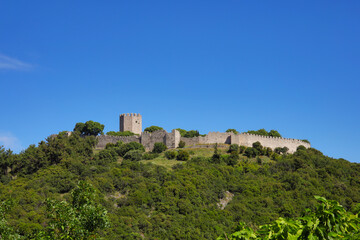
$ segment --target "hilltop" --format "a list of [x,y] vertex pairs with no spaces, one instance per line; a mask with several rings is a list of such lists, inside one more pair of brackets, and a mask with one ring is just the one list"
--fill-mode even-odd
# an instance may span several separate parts
[[0,187],[0,201],[12,199],[13,205],[6,217],[9,226],[26,239],[49,224],[45,201],[46,198],[70,201],[70,192],[76,187],[79,180],[83,180],[93,185],[98,194],[94,202],[106,208],[111,227],[96,230],[97,234],[107,239],[214,239],[224,233],[234,231],[238,222],[242,221],[256,229],[259,225],[271,222],[279,217],[297,217],[302,215],[306,208],[314,209],[316,204],[314,194],[338,201],[348,210],[355,212],[359,211],[357,203],[360,202],[360,165],[341,159],[335,159],[325,156],[318,150],[301,146],[292,154],[282,149],[271,151],[257,143],[247,148],[232,144],[209,144],[170,149],[166,149],[163,144],[157,144],[152,151],[144,152],[144,147],[137,142],[108,144],[104,150],[95,150],[96,139],[92,134],[86,135],[76,131],[71,134],[63,132],[48,138],[37,145],[33,145],[19,154],[12,154],[10,150],[1,149],[0,155],[2,172]]

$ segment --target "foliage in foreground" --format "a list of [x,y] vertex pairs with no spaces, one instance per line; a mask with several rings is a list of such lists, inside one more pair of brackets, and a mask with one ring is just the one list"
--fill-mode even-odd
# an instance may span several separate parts
[[320,203],[315,212],[308,209],[305,216],[294,219],[285,219],[281,217],[270,224],[260,226],[259,230],[255,231],[251,228],[240,222],[235,232],[228,236],[225,234],[217,239],[219,240],[243,240],[262,239],[267,240],[290,239],[288,240],[303,239],[315,240],[322,239],[360,239],[360,220],[357,214],[352,214],[351,212],[347,212],[337,201],[327,200],[323,197],[315,196],[316,200]]
[[64,201],[59,201],[48,199],[46,199],[46,203],[49,221],[48,226],[44,231],[40,232],[36,239],[44,240],[51,239],[96,239],[97,235],[96,230],[107,228],[109,225],[109,221],[107,215],[107,211],[100,205],[95,203],[95,196],[96,198],[95,190],[92,185],[83,181],[80,181],[75,189],[71,193],[71,203]]

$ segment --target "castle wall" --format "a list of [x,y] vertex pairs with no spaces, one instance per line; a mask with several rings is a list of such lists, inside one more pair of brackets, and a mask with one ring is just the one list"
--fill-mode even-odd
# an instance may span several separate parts
[[155,143],[160,142],[164,143],[168,148],[177,148],[180,141],[180,135],[179,131],[174,129],[171,133],[169,133],[164,130],[159,130],[151,133],[147,132],[143,132],[141,136],[141,142],[147,150],[151,151],[152,150]]
[[289,148],[289,153],[294,153],[296,150],[298,146],[302,145],[307,148],[311,148],[310,144],[297,139],[284,138],[274,137],[264,136],[245,133],[241,133],[243,134],[239,134],[232,136],[231,143],[234,144],[242,145],[248,147],[252,147],[253,143],[258,141],[260,142],[262,146],[267,147],[274,149],[277,147],[285,147]]
[[99,135],[101,136],[97,136],[98,143],[97,144],[95,147],[97,149],[104,149],[107,143],[112,143],[114,144],[118,142],[119,141],[121,141],[125,143],[133,142],[137,142],[140,143],[140,136],[135,135],[133,136],[117,136],[103,135]]

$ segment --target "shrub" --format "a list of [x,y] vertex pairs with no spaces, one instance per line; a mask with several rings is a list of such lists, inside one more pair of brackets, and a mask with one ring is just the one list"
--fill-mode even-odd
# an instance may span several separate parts
[[190,156],[188,152],[183,150],[180,150],[178,153],[177,157],[176,158],[177,160],[186,161],[188,160]]
[[133,132],[129,131],[119,132],[121,131],[117,132],[113,131],[110,131],[106,133],[106,135],[115,136],[131,136],[135,135]]
[[259,141],[255,142],[252,144],[252,147],[256,149],[257,151],[262,152],[263,147]]
[[131,150],[124,155],[124,159],[135,161],[140,161],[142,158],[142,153],[144,153],[140,150]]
[[243,146],[240,146],[239,149],[239,153],[242,154],[244,153],[247,147]]
[[108,163],[117,161],[117,155],[116,151],[112,148],[110,149],[105,149],[100,151],[95,157],[95,159],[96,163],[100,165]]
[[229,132],[227,133],[232,132],[234,133],[237,134],[240,133],[235,129],[227,129],[226,132]]
[[144,153],[142,157],[143,159],[147,160],[151,160],[159,156],[159,154],[157,153]]
[[304,145],[299,145],[301,146],[298,146],[296,151],[306,150],[306,147],[302,146]]
[[230,166],[233,166],[237,164],[235,163],[237,163],[239,159],[239,155],[238,152],[233,151],[227,159],[226,164]]
[[179,143],[179,147],[178,145],[179,148],[184,148],[186,143],[185,142],[181,140]]
[[156,142],[158,143],[155,143],[152,151],[154,153],[160,153],[166,150],[167,148],[167,147],[164,143],[160,142]]
[[244,155],[248,157],[249,158],[253,158],[257,156],[258,154],[259,156],[259,153],[257,149],[251,147],[247,147],[249,148],[246,148]]
[[154,132],[159,130],[163,130],[163,128],[158,126],[151,126],[146,128],[145,127],[144,132],[151,132],[149,133]]
[[177,151],[166,151],[165,153],[165,157],[170,160],[171,159],[175,159],[177,157],[178,153]]
[[135,142],[131,142],[129,143],[120,145],[120,147],[116,149],[118,155],[123,157],[126,153],[132,150],[139,150],[143,152],[145,151],[144,146],[142,144]]
[[236,152],[237,154],[239,151],[239,145],[237,144],[231,144],[228,150],[228,153]]

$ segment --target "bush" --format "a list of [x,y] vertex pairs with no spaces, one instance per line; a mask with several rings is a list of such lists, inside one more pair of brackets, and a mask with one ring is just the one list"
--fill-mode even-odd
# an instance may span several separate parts
[[105,150],[101,150],[95,157],[95,160],[97,164],[102,165],[108,163],[117,161],[117,154],[115,150],[113,149],[103,149]]
[[244,153],[247,147],[243,146],[240,146],[239,149],[239,153],[242,154]]
[[228,129],[225,131],[229,133],[232,132],[235,134],[238,134],[239,132],[235,129]]
[[142,158],[142,153],[144,153],[140,150],[131,150],[124,155],[124,159],[135,161],[140,161]]
[[254,147],[260,154],[262,151],[263,147],[259,141],[255,142],[252,144],[253,149]]
[[143,152],[145,151],[144,146],[142,144],[135,142],[131,142],[129,143],[120,145],[120,147],[116,149],[118,155],[123,157],[126,153],[132,150],[139,150]]
[[232,166],[236,165],[239,159],[239,155],[238,152],[233,151],[227,159],[226,162],[227,165]]
[[154,159],[160,155],[157,153],[144,153],[142,157],[142,158],[146,160],[150,160]]
[[237,154],[239,151],[239,145],[237,144],[231,144],[228,150],[228,153],[236,152]]
[[175,159],[177,157],[178,153],[177,151],[166,151],[165,153],[165,157],[170,160],[171,159]]
[[178,160],[185,161],[189,160],[190,155],[189,154],[187,151],[181,150],[178,152],[178,154],[176,158]]
[[185,142],[181,140],[179,143],[179,147],[178,145],[179,148],[184,148],[186,143]]
[[167,149],[167,147],[164,143],[160,142],[156,142],[158,143],[155,143],[152,151],[154,153],[161,153]]
[[251,147],[247,147],[249,148],[246,148],[244,155],[248,157],[249,158],[253,158],[257,156],[258,154],[259,156],[259,153],[257,149]]
[[135,135],[133,132],[129,131],[119,132],[121,131],[117,132],[113,131],[110,131],[106,133],[106,135],[115,136],[131,136]]
[[144,132],[151,132],[149,133],[154,132],[159,130],[163,130],[163,128],[158,126],[151,126],[146,128],[145,127]]

